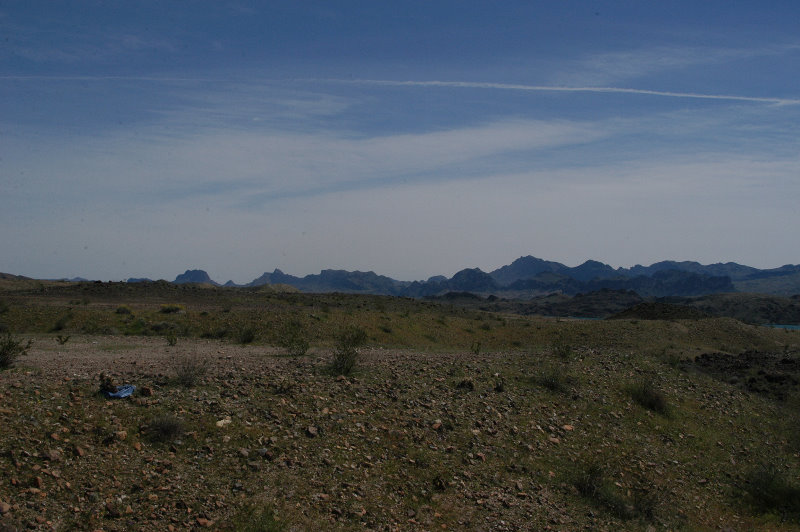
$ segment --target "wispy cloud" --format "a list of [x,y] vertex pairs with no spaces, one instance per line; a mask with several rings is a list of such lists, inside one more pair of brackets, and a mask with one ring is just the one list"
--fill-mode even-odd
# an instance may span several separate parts
[[391,80],[359,79],[350,80],[342,79],[326,79],[324,80],[313,80],[336,83],[370,85],[421,87],[441,87],[540,92],[557,92],[574,93],[578,92],[620,94],[633,94],[677,98],[734,101],[783,105],[795,105],[800,104],[800,99],[769,97],[757,97],[722,94],[712,94],[688,92],[681,92],[615,87],[596,87],[592,86],[580,87],[533,85],[485,82],[461,81],[408,80],[402,81]]
[[552,78],[560,85],[601,85],[616,84],[648,76],[700,66],[709,67],[730,64],[755,58],[773,58],[800,51],[800,44],[786,44],[748,48],[729,48],[670,46],[647,47],[629,50],[593,53],[581,58],[567,63],[566,67],[556,68]]

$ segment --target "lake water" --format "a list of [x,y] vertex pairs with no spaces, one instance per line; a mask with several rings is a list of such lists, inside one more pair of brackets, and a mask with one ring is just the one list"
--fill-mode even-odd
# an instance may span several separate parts
[[800,330],[800,325],[796,325],[774,324],[765,324],[766,327],[779,328],[793,330]]

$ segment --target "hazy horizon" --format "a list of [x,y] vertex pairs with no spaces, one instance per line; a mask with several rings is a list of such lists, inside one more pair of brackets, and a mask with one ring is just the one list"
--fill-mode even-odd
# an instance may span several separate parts
[[73,3],[23,2],[0,5],[0,29],[7,38],[0,57],[0,271],[37,278],[172,279],[187,269],[204,269],[217,282],[246,283],[275,267],[298,277],[329,269],[371,271],[400,280],[421,280],[475,266],[489,272],[527,254],[575,267],[591,258],[618,268],[663,261],[734,262],[764,269],[799,263],[800,189],[799,4],[787,1],[738,5],[713,0],[652,5],[624,1],[607,5],[586,1],[553,4],[458,2],[384,4],[356,1],[341,7],[324,2]]

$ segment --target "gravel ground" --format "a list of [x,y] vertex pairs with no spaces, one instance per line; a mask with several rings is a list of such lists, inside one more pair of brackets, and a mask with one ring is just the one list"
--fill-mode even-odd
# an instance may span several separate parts
[[[682,527],[746,526],[747,522],[727,506],[722,470],[690,463],[694,448],[682,449],[685,429],[620,399],[619,377],[643,371],[621,354],[577,349],[574,361],[562,363],[566,389],[556,392],[531,385],[527,376],[543,368],[526,353],[422,353],[368,348],[362,352],[359,369],[352,377],[334,376],[325,371],[329,353],[320,351],[293,359],[272,348],[183,339],[172,347],[162,338],[98,336],[76,337],[59,346],[51,336],[41,336],[14,369],[0,373],[0,470],[0,530],[179,530],[194,529],[311,530],[334,529],[361,530],[638,530]],[[604,464],[610,495],[587,500],[576,487],[573,465],[588,458]],[[129,399],[107,400],[99,394],[102,372],[119,384],[136,384],[138,392]],[[697,394],[698,400],[744,409],[748,398],[736,390],[721,394]],[[720,461],[756,452],[754,432],[742,432]],[[197,373],[198,383],[189,389],[174,382],[180,362]],[[692,383],[679,375],[664,390],[674,404]],[[652,499],[643,506],[637,492]]]

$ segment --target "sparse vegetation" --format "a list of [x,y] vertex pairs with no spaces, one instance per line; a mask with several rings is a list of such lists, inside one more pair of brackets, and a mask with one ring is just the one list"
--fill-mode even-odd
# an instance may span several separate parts
[[169,346],[175,346],[177,343],[177,336],[175,332],[171,331],[169,331],[165,336],[166,341]]
[[0,342],[0,369],[6,369],[12,367],[19,357],[25,355],[32,344],[32,340],[28,340],[27,343],[14,339],[11,333],[6,333],[4,338]]
[[182,305],[174,304],[163,304],[160,308],[159,312],[164,314],[168,314],[179,313],[184,312],[184,308]]
[[68,342],[71,337],[72,336],[66,335],[58,335],[56,338],[56,342],[60,345],[64,345]]
[[145,427],[145,432],[149,440],[155,442],[169,442],[181,436],[185,430],[183,421],[173,415],[167,414],[162,414],[154,417]]
[[800,484],[791,481],[787,475],[773,464],[765,463],[754,468],[747,473],[745,480],[745,498],[757,513],[775,513],[783,519],[791,518],[796,519],[800,517]]
[[58,332],[63,330],[72,318],[72,313],[67,313],[59,318],[52,327],[50,331],[53,332]]
[[627,391],[631,398],[639,405],[663,416],[670,416],[670,409],[667,400],[663,393],[655,386],[651,380],[643,379],[627,386]]
[[331,365],[331,369],[334,374],[341,375],[350,375],[354,369],[356,365],[360,347],[366,342],[367,336],[364,330],[355,326],[350,326],[341,331],[337,336]]
[[302,356],[306,354],[310,346],[308,338],[308,333],[302,323],[297,320],[289,320],[283,327],[280,333],[279,341],[279,345],[285,349],[290,356]]
[[238,532],[282,532],[287,530],[287,526],[277,517],[275,511],[271,505],[258,506],[254,505],[249,505],[242,509],[233,521],[233,528]]
[[256,337],[256,329],[252,326],[244,326],[238,330],[236,339],[240,344],[244,345],[249,344],[255,341]]
[[[795,529],[798,466],[791,397],[800,389],[799,335],[717,319],[682,321],[587,321],[492,313],[431,301],[344,294],[283,294],[245,289],[207,289],[154,283],[146,287],[95,283],[56,290],[2,294],[10,308],[2,317],[12,331],[35,338],[23,371],[6,372],[0,380],[0,444],[0,470],[12,472],[9,482],[0,483],[0,502],[27,501],[4,514],[3,521],[21,529],[43,518],[66,529],[148,529],[270,530],[418,528],[428,530],[521,529],[618,530]],[[626,384],[649,381],[675,413],[666,418],[635,401]],[[55,346],[51,327],[85,291],[94,304],[73,306],[68,354]],[[271,356],[290,352],[282,324],[303,323],[302,337],[321,347],[301,357]],[[97,393],[99,372],[108,371],[119,382],[138,386],[133,398],[112,400]],[[349,378],[330,377],[336,351],[356,353]],[[194,378],[186,389],[179,381],[177,363],[187,352],[196,357],[185,372]],[[257,349],[237,344],[238,331],[248,327],[263,345]],[[160,303],[180,300],[186,312],[161,313]],[[347,323],[360,332],[354,341],[341,341]],[[357,353],[364,341],[376,346],[363,361]],[[572,348],[566,357],[553,347],[559,339]],[[170,333],[181,337],[177,348],[166,348]],[[135,315],[115,312],[123,303],[135,309]],[[46,500],[27,492],[32,488],[48,493]],[[758,469],[765,458],[775,467]]]
[[194,387],[205,375],[208,369],[208,365],[206,361],[197,356],[188,355],[179,358],[176,360],[174,369],[176,382],[180,385],[189,388]]

